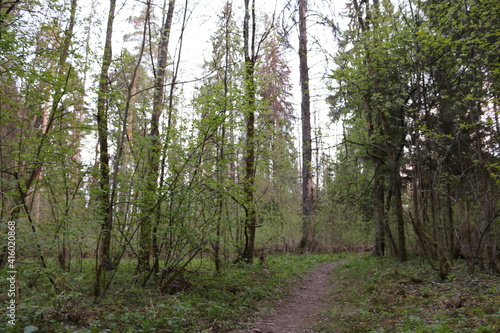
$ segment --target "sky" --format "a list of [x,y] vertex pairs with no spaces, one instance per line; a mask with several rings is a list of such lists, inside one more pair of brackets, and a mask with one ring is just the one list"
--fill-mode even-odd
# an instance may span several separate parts
[[[331,29],[318,23],[323,15],[334,15],[333,20],[338,19],[344,3],[339,1],[309,0],[308,27],[308,38],[311,98],[312,127],[320,130],[323,149],[326,153],[333,154],[335,145],[340,142],[341,128],[340,124],[331,124],[328,116],[329,108],[325,100],[329,93],[324,78],[330,64],[327,54],[333,55],[336,50],[336,43]],[[227,0],[176,0],[176,7],[169,50],[178,50],[183,7],[188,4],[188,18],[182,50],[179,81],[191,81],[201,77],[203,72],[201,66],[211,53],[210,37],[216,30],[217,18]],[[118,56],[125,48],[130,48],[130,44],[124,42],[124,35],[130,32],[132,28],[129,20],[130,16],[138,15],[144,6],[143,1],[131,0],[118,0],[115,22],[113,47],[114,55]],[[296,116],[300,121],[300,101],[298,43],[298,27],[294,26],[290,31],[290,48],[286,51],[292,73],[293,91],[293,102]],[[109,7],[108,1],[102,0],[93,0],[96,4],[93,20],[100,23],[95,26],[90,42],[94,50],[102,51],[105,35],[106,17]],[[287,0],[255,0],[257,14],[278,15],[283,12]],[[183,84],[186,104],[190,101],[196,83]],[[233,0],[233,5],[236,15],[243,14],[244,0]],[[153,1],[155,11],[159,17],[163,6],[169,1],[165,0]],[[297,120],[294,130],[298,148],[300,148],[301,126]],[[95,144],[87,144],[89,150],[86,155],[92,160],[95,153]],[[82,11],[82,16],[88,15],[91,6],[83,6]],[[95,53],[95,57],[98,62],[102,54]],[[313,140],[317,137],[313,133]],[[89,141],[95,140],[89,137]],[[291,3],[297,4],[295,0]]]

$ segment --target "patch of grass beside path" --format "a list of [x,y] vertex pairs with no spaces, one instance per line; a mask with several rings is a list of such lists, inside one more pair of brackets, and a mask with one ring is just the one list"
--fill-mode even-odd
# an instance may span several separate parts
[[[192,262],[183,277],[190,285],[183,291],[171,294],[161,294],[157,285],[153,281],[144,288],[133,284],[135,277],[133,261],[128,265],[124,264],[108,293],[98,303],[91,295],[93,279],[92,265],[83,265],[83,272],[71,272],[53,271],[58,277],[60,290],[56,291],[41,277],[37,284],[29,285],[28,270],[31,266],[19,267],[23,270],[19,278],[20,287],[22,291],[21,303],[17,307],[17,319],[15,327],[8,325],[5,315],[0,322],[0,332],[57,332],[99,333],[154,332],[161,333],[233,332],[242,322],[251,320],[260,311],[267,308],[297,284],[305,273],[318,263],[339,260],[343,255],[291,255],[269,255],[267,264],[259,264],[257,259],[254,265],[232,265],[218,273],[214,272],[212,263],[208,260]],[[0,282],[1,290],[6,290],[6,280]],[[5,304],[5,299],[1,295],[0,300]],[[1,276],[6,276],[3,270]]]
[[382,259],[369,256],[364,256],[337,267],[331,274],[332,284],[328,305],[320,315],[314,330],[321,332],[340,332],[344,333],[365,332],[415,332],[419,333],[478,332],[500,332],[500,277],[481,273],[471,275],[467,274],[465,267],[457,263],[456,268],[446,281],[441,280],[427,265],[416,261],[401,264],[388,259]]

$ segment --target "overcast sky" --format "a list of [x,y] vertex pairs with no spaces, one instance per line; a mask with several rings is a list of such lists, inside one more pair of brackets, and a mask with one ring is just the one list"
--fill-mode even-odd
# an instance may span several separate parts
[[[340,134],[339,126],[331,126],[328,116],[329,107],[325,102],[328,92],[323,78],[329,67],[328,56],[324,53],[335,54],[336,44],[331,30],[318,23],[321,15],[328,15],[334,19],[338,19],[338,14],[342,9],[344,2],[319,0],[314,1],[309,0],[308,31],[309,64],[310,72],[312,125],[321,129],[322,139],[326,146],[333,146],[338,142]],[[201,77],[203,72],[201,67],[204,61],[210,57],[211,51],[210,37],[215,33],[216,23],[226,0],[188,0],[188,7],[189,19],[186,27],[182,51],[179,81],[189,81]],[[136,0],[118,0],[115,23],[113,49],[115,56],[120,54],[124,48],[131,46],[123,42],[123,36],[131,31],[132,27],[129,21],[129,16],[137,16],[144,7],[144,3]],[[292,74],[295,116],[300,119],[299,65],[297,52],[298,38],[298,30],[296,26],[291,29],[289,39],[291,47],[287,52],[290,67]],[[105,36],[106,17],[109,7],[109,2],[105,0],[94,0],[97,9],[92,20],[101,22],[94,29],[92,41],[92,48],[98,52],[95,56],[100,59]],[[255,0],[257,16],[265,14],[277,16],[281,14],[288,0]],[[187,0],[176,0],[176,8],[170,41],[169,50],[177,50],[179,46],[179,39],[183,9]],[[233,0],[236,23],[242,18],[244,4],[243,0]],[[195,83],[184,85],[185,97],[185,103],[189,103],[192,95]],[[157,15],[161,15],[161,7],[169,0],[153,1]],[[298,140],[301,136],[299,121],[295,125],[294,134]],[[91,6],[85,6],[82,11],[82,16],[88,15]],[[292,0],[294,6],[297,0]],[[291,16],[289,11],[286,17]]]

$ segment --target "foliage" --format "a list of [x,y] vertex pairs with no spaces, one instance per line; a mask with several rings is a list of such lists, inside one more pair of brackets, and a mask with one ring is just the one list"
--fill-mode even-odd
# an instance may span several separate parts
[[[33,331],[35,326],[62,330],[67,325],[87,331],[148,329],[166,324],[175,331],[230,327],[234,318],[257,306],[259,300],[270,297],[281,273],[294,271],[292,267],[268,271],[259,267],[233,266],[272,252],[290,253],[297,250],[304,220],[317,242],[306,248],[326,251],[360,247],[382,256],[389,252],[404,262],[410,249],[446,279],[465,261],[467,270],[500,272],[499,89],[499,1],[478,0],[462,1],[418,0],[351,0],[345,6],[348,23],[338,34],[339,48],[329,72],[331,120],[342,122],[343,140],[331,156],[320,149],[306,152],[317,156],[309,167],[325,172],[313,176],[316,183],[300,181],[300,146],[295,134],[297,121],[293,82],[294,64],[283,37],[291,32],[286,10],[266,16],[246,0],[246,8],[217,4],[218,18],[202,68],[195,68],[183,49],[196,13],[198,2],[147,1],[122,3],[105,28],[107,14],[93,1],[89,7],[77,0],[2,1],[0,12],[0,233],[7,236],[9,223],[16,222],[16,254],[21,288],[16,292],[22,329]],[[305,220],[300,197],[301,184],[314,188],[314,219]],[[7,242],[0,243],[0,268],[9,260]],[[165,296],[185,280],[194,285],[174,296]],[[435,321],[436,329],[446,329],[451,323]],[[270,260],[275,267],[284,265],[284,258]],[[90,299],[93,278],[96,298]],[[148,313],[148,320],[141,323],[141,313]],[[120,36],[124,22],[130,29]],[[190,313],[204,317],[200,323]],[[223,303],[232,300],[236,308]]]
[[[477,266],[498,272],[498,219],[499,189],[488,167],[497,163],[498,125],[495,72],[498,29],[493,27],[496,18],[484,16],[496,7],[483,1],[449,3],[445,1],[408,1],[397,9],[390,1],[353,1],[348,6],[351,23],[340,38],[340,49],[334,58],[337,67],[332,70],[331,118],[335,121],[343,120],[344,140],[337,154],[338,161],[331,168],[333,191],[343,198],[350,198],[351,184],[368,184],[373,188],[369,195],[352,201],[338,202],[342,206],[355,207],[357,215],[364,215],[375,227],[375,252],[382,256],[386,247],[401,260],[406,260],[406,237],[414,237],[421,253],[446,276],[453,260],[458,257],[467,258],[471,272]],[[359,172],[348,174],[357,164]],[[360,183],[360,174],[367,176]]]

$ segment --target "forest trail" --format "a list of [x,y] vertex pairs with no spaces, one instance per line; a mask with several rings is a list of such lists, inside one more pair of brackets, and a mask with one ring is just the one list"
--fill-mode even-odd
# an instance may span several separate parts
[[241,333],[303,333],[312,332],[311,327],[315,321],[315,316],[322,307],[322,303],[326,300],[327,292],[331,285],[329,278],[329,273],[339,264],[343,262],[328,262],[320,264],[306,275],[303,281],[298,288],[293,291],[290,295],[276,305],[274,310],[270,313],[261,316],[245,330],[239,332]]

